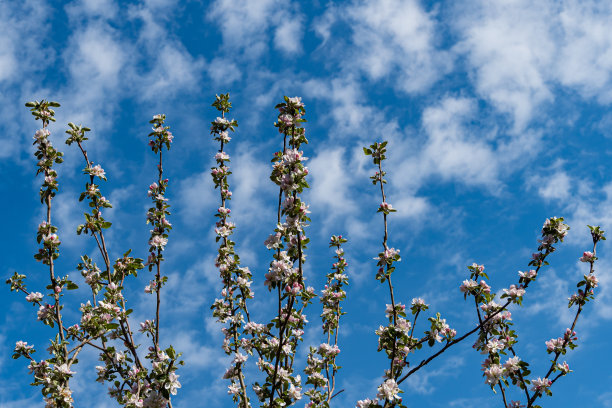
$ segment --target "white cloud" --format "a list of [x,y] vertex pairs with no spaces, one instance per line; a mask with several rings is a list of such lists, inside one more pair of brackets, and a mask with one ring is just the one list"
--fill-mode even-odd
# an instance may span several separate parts
[[41,99],[41,95],[48,95],[53,94],[41,83],[42,73],[54,66],[56,54],[52,44],[46,39],[52,26],[50,22],[53,13],[47,5],[38,1],[29,0],[21,1],[3,1],[0,10],[0,21],[2,21],[2,35],[0,39],[0,102],[2,106],[3,130],[0,139],[0,158],[4,159],[8,158],[20,162],[20,148],[29,152],[31,144],[31,135],[29,130],[24,134],[24,128],[22,124],[27,120],[32,126],[27,129],[34,129],[33,121],[29,122],[31,117],[23,107],[23,103],[29,100]]
[[[276,210],[266,206],[266,197],[276,197],[278,193],[277,186],[272,183],[269,178],[271,167],[266,160],[258,160],[262,156],[257,154],[258,149],[243,143],[238,152],[232,155],[231,169],[233,173],[230,180],[231,189],[233,193],[230,205],[232,209],[232,215],[239,228],[248,228],[251,232],[253,227],[264,228],[267,232],[274,227],[273,219],[275,220]],[[262,226],[261,219],[271,220],[270,224]]]
[[206,171],[186,178],[180,181],[178,196],[178,207],[181,209],[180,214],[183,219],[193,221],[193,219],[203,217],[207,210],[214,211],[216,203],[216,196],[211,193],[213,186],[210,174]]
[[72,44],[67,50],[64,57],[74,80],[78,81],[81,86],[94,84],[101,87],[111,87],[117,85],[120,72],[127,59],[126,49],[118,40],[118,33],[108,25],[101,23],[91,23],[82,30],[75,33],[72,38]]
[[205,63],[203,57],[194,57],[185,46],[181,40],[175,36],[170,28],[174,23],[172,14],[165,11],[176,7],[176,0],[150,0],[128,7],[127,15],[134,20],[140,20],[142,26],[138,34],[138,51],[137,55],[144,59],[150,67],[148,71],[137,68],[135,64],[130,73],[136,83],[139,93],[144,99],[157,100],[180,93],[197,92],[199,88],[201,75],[205,68]]
[[539,196],[547,200],[560,199],[565,199],[569,196],[571,187],[571,178],[563,171],[558,171],[546,178],[536,177],[531,181],[536,185],[540,185],[537,189]]
[[612,5],[606,2],[566,0],[562,1],[543,0],[535,3],[527,0],[504,0],[493,2],[481,0],[456,6],[453,24],[461,39],[453,50],[467,57],[468,67],[472,72],[472,78],[479,95],[490,102],[499,110],[510,115],[514,122],[514,130],[519,133],[542,111],[543,105],[554,101],[556,87],[560,85],[574,90],[586,98],[597,96],[602,103],[612,102],[612,35],[607,27],[612,14]]
[[[199,341],[202,338],[201,333],[194,331],[173,331],[171,337],[167,338],[168,343],[172,344],[175,349],[183,354],[182,359],[189,362],[188,366],[188,370],[200,370],[204,368],[216,368],[227,364],[229,357],[225,355],[221,348],[216,343],[214,347],[208,346]],[[214,373],[217,374],[217,369]]]
[[404,196],[398,194],[398,198],[391,201],[392,205],[397,209],[397,213],[394,215],[399,218],[412,218],[419,219],[430,209],[430,205],[427,199],[423,197],[417,197],[404,195]]
[[223,86],[227,86],[241,79],[242,74],[240,68],[235,63],[228,59],[224,58],[214,58],[207,66],[207,72],[211,79],[218,85]]
[[[595,290],[595,301],[590,303],[589,307],[592,307],[597,315],[603,319],[608,320],[612,320],[612,262],[606,259],[602,259],[597,261],[595,265],[595,274],[599,281],[599,286]],[[585,264],[579,263],[577,267],[579,269],[579,273],[587,273]],[[589,319],[590,323],[595,319]],[[581,276],[577,274],[574,276]]]
[[437,378],[448,376],[456,376],[458,373],[458,369],[464,365],[464,358],[456,356],[447,358],[443,367],[433,370],[425,370],[414,374],[407,379],[402,385],[409,388],[413,391],[419,394],[424,394],[428,395],[432,393],[436,390],[435,383]]
[[475,115],[475,101],[469,99],[448,97],[440,105],[428,108],[423,112],[423,126],[429,136],[423,153],[427,158],[426,166],[430,167],[444,179],[457,179],[468,185],[475,184],[491,185],[496,182],[498,175],[497,161],[491,147],[480,138],[472,136],[465,130],[465,123]]
[[[353,2],[340,8],[330,5],[327,11],[313,23],[315,31],[329,47],[328,55],[334,55],[341,70],[364,74],[371,80],[376,82],[383,80],[396,90],[408,93],[417,93],[425,91],[443,75],[451,69],[453,63],[451,54],[438,48],[436,33],[437,26],[434,12],[427,12],[418,0],[370,0],[361,2]],[[333,41],[329,41],[331,30],[335,24],[346,24],[346,30],[350,30],[351,42],[345,42],[338,38]]]
[[301,15],[293,16],[288,15],[280,20],[283,20],[277,27],[274,34],[274,42],[275,48],[288,54],[296,54],[300,52],[302,48],[301,45],[301,41],[303,34],[303,18]]
[[318,118],[322,121],[330,121],[330,133],[336,138],[345,138],[349,140],[355,140],[359,143],[372,143],[373,139],[382,137],[386,138],[397,132],[397,120],[386,117],[383,112],[364,102],[367,98],[357,77],[350,75],[346,77],[333,77],[329,79],[311,79],[304,82],[302,86],[305,97],[329,102],[329,117]]
[[353,25],[353,34],[352,39],[355,46],[354,54],[348,57],[373,80],[387,78],[393,87],[409,93],[425,91],[444,73],[450,69],[452,62],[448,54],[437,49],[435,37],[436,24],[434,15],[425,11],[418,0],[378,0],[355,3],[346,11]]
[[107,19],[111,19],[115,17],[118,10],[117,4],[112,0],[77,0],[68,4],[65,8],[67,13],[72,16],[77,18],[84,15],[91,17],[101,17]]
[[556,66],[558,70],[557,75],[560,82],[564,85],[575,89],[587,98],[598,95],[603,103],[612,103],[612,33],[609,29],[609,22],[612,15],[612,5],[608,2],[586,1],[565,1],[563,9],[558,15],[564,36],[559,51],[559,60]]
[[200,77],[205,65],[203,59],[199,58],[193,58],[189,52],[183,47],[181,43],[168,41],[166,45],[162,47],[156,55],[152,70],[141,77],[140,87],[143,91],[140,95],[145,99],[154,100],[159,98],[161,94],[165,99],[170,95],[175,95],[179,93],[185,94],[191,92],[197,92],[199,89]]
[[[62,57],[70,75],[58,98],[62,104],[62,108],[58,113],[58,122],[64,123],[69,121],[86,124],[99,132],[107,129],[112,125],[108,118],[112,116],[116,109],[116,103],[106,103],[102,101],[116,101],[125,90],[123,80],[132,50],[122,39],[120,32],[107,23],[99,20],[88,20],[85,24],[77,26],[68,40],[68,44],[63,53]],[[95,136],[90,138],[89,148],[94,149],[105,144],[104,140]]]
[[555,44],[553,40],[549,22],[552,17],[547,1],[535,3],[525,0],[506,0],[491,2],[482,0],[460,10],[457,23],[462,39],[456,49],[465,54],[473,71],[477,93],[492,103],[497,109],[512,116],[517,130],[523,129],[540,103],[553,99],[547,80],[550,76],[550,68],[554,62]]
[[591,240],[590,235],[585,233],[585,225],[598,225],[607,231],[612,223],[612,183],[608,183],[597,188],[597,191],[588,191],[574,200],[568,201],[566,209],[572,213],[567,223],[577,230],[568,236],[568,242],[576,244],[587,245]]
[[469,186],[482,186],[494,192],[499,188],[499,178],[500,159],[482,130],[474,131],[467,125],[477,114],[475,101],[467,98],[446,97],[437,104],[423,110],[422,123],[424,136],[397,136],[389,143],[389,172],[393,187],[404,193],[400,200],[408,200],[419,206],[414,210],[425,209],[425,202],[413,196],[416,191],[434,175],[445,181],[457,181]]
[[351,186],[356,180],[348,174],[353,173],[344,161],[345,149],[341,148],[332,150],[326,149],[320,150],[316,156],[308,161],[308,167],[312,176],[311,189],[308,196],[313,211],[320,214],[325,214],[325,218],[335,218],[339,214],[349,215],[354,213],[357,209],[356,203],[351,198]]
[[17,68],[17,62],[14,53],[14,49],[13,44],[11,40],[4,35],[0,40],[0,81],[10,80],[13,76]]
[[53,60],[54,54],[50,48],[46,48],[43,39],[48,33],[49,26],[48,24],[50,11],[46,5],[33,1],[4,1],[0,10],[0,19],[3,23],[3,34],[0,40],[0,86],[5,86],[10,82],[17,84],[19,78],[26,78],[29,73],[47,68]]
[[289,3],[278,0],[263,0],[257,1],[241,0],[237,1],[227,0],[217,0],[210,8],[207,17],[210,22],[219,26],[222,33],[224,48],[233,54],[238,53],[249,59],[254,59],[259,57],[269,49],[270,31],[274,30],[273,39],[275,48],[283,52],[291,54],[300,52],[303,33],[302,24],[303,17],[299,11]]
[[568,276],[561,276],[553,269],[549,269],[538,278],[538,285],[534,287],[531,296],[536,300],[532,303],[526,305],[522,313],[525,315],[538,316],[535,318],[544,318],[545,315],[548,321],[552,321],[552,316],[556,317],[556,322],[553,322],[555,327],[565,327],[572,322],[575,313],[575,309],[568,309],[567,304],[567,300],[571,293],[571,288],[569,284]]

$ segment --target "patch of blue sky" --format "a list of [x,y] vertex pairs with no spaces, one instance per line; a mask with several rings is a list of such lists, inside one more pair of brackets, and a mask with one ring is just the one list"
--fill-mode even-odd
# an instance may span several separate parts
[[[55,146],[66,152],[54,214],[63,244],[58,268],[75,276],[79,255],[95,251],[93,242],[73,233],[84,209],[75,202],[84,183],[81,157],[62,142],[66,121],[91,126],[90,157],[106,169],[109,179],[101,189],[116,207],[106,213],[114,224],[109,233],[111,255],[118,256],[131,247],[137,256],[146,257],[148,229],[144,222],[147,186],[154,178],[155,163],[146,145],[150,115],[164,111],[176,140],[166,159],[174,226],[167,252],[166,273],[170,276],[163,336],[186,355],[176,406],[232,406],[221,376],[229,362],[220,349],[221,335],[208,310],[220,290],[214,265],[213,214],[217,206],[209,173],[216,147],[209,137],[208,125],[217,113],[210,107],[215,93],[230,92],[239,127],[228,151],[232,157],[232,209],[235,216],[237,249],[255,276],[256,318],[266,322],[271,310],[263,280],[270,257],[262,243],[275,226],[274,187],[268,179],[270,157],[280,147],[273,106],[285,96],[301,95],[307,107],[311,189],[305,196],[312,209],[311,244],[306,273],[310,283],[319,290],[332,259],[326,244],[330,234],[347,235],[350,284],[341,334],[339,407],[354,406],[355,400],[374,396],[387,360],[378,352],[374,329],[383,324],[387,290],[375,281],[375,262],[382,236],[382,222],[375,212],[380,200],[368,177],[374,170],[360,148],[377,140],[390,140],[388,199],[400,211],[390,216],[390,243],[401,250],[402,260],[394,277],[397,297],[404,304],[421,295],[461,333],[474,325],[475,314],[458,289],[471,262],[485,263],[494,289],[507,288],[527,265],[544,219],[564,215],[573,229],[526,297],[524,307],[512,310],[519,333],[518,354],[532,363],[534,376],[541,375],[548,360],[544,341],[559,336],[571,323],[565,302],[586,269],[576,259],[590,246],[586,224],[612,225],[612,182],[610,178],[612,75],[611,5],[602,1],[468,1],[371,0],[326,2],[149,0],[145,1],[82,0],[67,2],[5,0],[0,12],[5,33],[0,41],[0,100],[3,120],[0,126],[1,210],[5,214],[0,271],[7,277],[15,270],[29,275],[31,288],[46,286],[44,269],[34,261],[35,230],[42,217],[30,140],[37,127],[22,103],[43,97],[63,103],[51,128]],[[565,356],[574,372],[557,382],[542,406],[610,406],[609,340],[612,315],[612,277],[606,241],[600,246],[600,288],[578,323],[579,347]],[[483,356],[472,350],[470,338],[412,377],[403,388],[407,406],[436,407],[503,406],[498,395],[491,394],[479,371]],[[51,332],[35,322],[35,309],[5,287],[0,334],[0,403],[1,407],[44,406],[38,390],[30,387],[25,361],[9,358],[15,341],[22,339],[36,345],[41,356]],[[112,407],[105,386],[94,382],[97,355],[88,351],[74,370],[75,406]],[[152,317],[152,304],[141,290],[148,281],[146,271],[128,289],[136,320]],[[299,353],[302,365],[308,345],[321,342],[317,303],[308,312],[311,331]],[[69,294],[73,305],[85,300],[84,292]],[[413,365],[428,353],[414,355]]]

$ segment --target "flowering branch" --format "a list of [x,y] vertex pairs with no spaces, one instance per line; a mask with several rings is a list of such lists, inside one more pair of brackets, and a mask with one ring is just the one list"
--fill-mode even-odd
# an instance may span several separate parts
[[[340,246],[348,241],[341,236],[332,236],[329,246],[336,248],[335,253],[336,262],[332,266],[332,271],[327,276],[327,283],[322,291],[321,300],[323,304],[323,312],[321,316],[323,323],[323,330],[327,337],[327,342],[322,344],[316,349],[311,346],[307,360],[307,366],[304,370],[308,377],[305,384],[312,384],[314,388],[303,393],[311,398],[306,408],[328,408],[334,395],[336,374],[340,367],[336,365],[336,358],[340,351],[338,344],[339,323],[340,317],[345,313],[341,312],[340,302],[346,298],[346,293],[341,286],[348,284],[348,278],[344,271],[348,265],[344,257],[344,251]],[[325,372],[325,378],[321,373]],[[316,389],[321,386],[321,390]]]
[[[566,375],[571,371],[567,362],[558,363],[559,356],[566,354],[567,348],[573,349],[577,346],[575,342],[577,339],[575,331],[576,324],[585,304],[594,298],[594,290],[598,285],[598,280],[595,274],[594,265],[597,259],[596,252],[596,248],[599,241],[606,240],[603,229],[602,231],[599,226],[589,226],[593,243],[592,251],[585,251],[579,261],[589,263],[589,273],[577,284],[578,292],[570,297],[568,307],[578,305],[571,327],[566,330],[562,338],[552,339],[546,342],[547,350],[549,354],[554,353],[554,357],[548,370],[544,377],[532,380],[534,394],[526,400],[528,403],[527,408],[532,407],[537,408],[538,406],[533,405],[534,401],[544,393],[550,396],[552,393],[549,388],[561,377]],[[552,380],[549,378],[552,373],[557,371],[560,373]],[[585,289],[580,289],[583,285]]]
[[37,242],[43,245],[33,257],[49,267],[49,284],[46,288],[52,292],[47,295],[55,299],[53,304],[42,303],[43,295],[39,292],[28,293],[24,284],[25,276],[15,273],[7,282],[13,290],[17,290],[27,294],[26,300],[39,306],[38,317],[43,323],[51,327],[57,324],[57,333],[48,350],[53,356],[37,363],[31,355],[35,352],[34,347],[22,341],[16,342],[13,358],[23,356],[30,360],[30,368],[35,378],[33,385],[43,385],[42,392],[48,407],[72,407],[72,392],[69,386],[69,381],[74,372],[69,369],[82,347],[68,349],[68,338],[76,334],[76,327],[65,328],[63,323],[61,311],[63,307],[60,302],[64,286],[69,290],[76,289],[77,285],[70,281],[67,276],[60,278],[56,275],[54,262],[59,256],[59,247],[61,243],[56,233],[58,229],[51,222],[52,200],[58,190],[57,173],[52,167],[63,162],[63,154],[55,149],[49,139],[48,123],[55,121],[53,108],[60,107],[59,103],[43,100],[25,103],[35,118],[42,121],[42,129],[37,130],[33,140],[37,148],[35,155],[38,160],[36,174],[44,174],[44,180],[40,190],[40,200],[46,207],[46,220],[39,225],[37,235]]
[[[278,336],[260,340],[260,351],[267,361],[260,359],[258,365],[267,375],[266,382],[263,387],[256,383],[255,390],[261,402],[268,401],[263,407],[276,407],[288,405],[301,398],[301,377],[291,375],[294,356],[298,342],[302,339],[303,330],[306,320],[302,312],[314,296],[314,288],[304,288],[303,265],[305,258],[304,250],[308,242],[303,229],[310,220],[307,215],[308,207],[297,195],[310,186],[306,181],[308,170],[302,163],[307,159],[299,149],[300,145],[307,142],[304,129],[301,125],[305,111],[304,105],[298,97],[293,98],[285,97],[284,102],[275,106],[279,111],[278,121],[275,125],[283,135],[284,139],[283,143],[284,151],[275,155],[271,179],[280,187],[278,221],[274,234],[264,242],[269,249],[277,249],[266,277],[266,284],[270,291],[277,288],[278,302],[278,315],[269,326],[278,328]],[[295,308],[297,300],[301,300],[301,308]],[[285,216],[285,222],[281,224],[280,216]],[[286,306],[281,305],[286,298]],[[297,268],[293,266],[297,261]]]
[[223,284],[222,295],[224,299],[216,299],[212,307],[214,316],[222,323],[229,323],[229,327],[223,329],[225,336],[223,347],[226,354],[234,356],[232,364],[223,377],[231,380],[228,393],[232,395],[235,402],[239,402],[239,407],[244,408],[250,407],[243,370],[243,366],[247,359],[247,355],[240,353],[240,349],[245,349],[247,354],[253,354],[250,344],[246,338],[240,339],[245,315],[248,321],[243,330],[252,333],[263,329],[263,325],[258,325],[250,321],[246,300],[254,297],[253,292],[250,288],[252,281],[249,269],[239,267],[240,260],[234,249],[234,243],[229,237],[234,233],[235,223],[228,221],[231,212],[226,202],[231,199],[232,193],[229,188],[228,176],[232,173],[226,163],[230,162],[230,157],[224,150],[225,145],[231,140],[228,131],[233,131],[238,125],[237,121],[224,118],[231,108],[228,94],[217,95],[213,106],[222,114],[211,125],[211,133],[216,141],[220,141],[220,148],[215,157],[218,167],[213,167],[211,173],[216,188],[219,188],[221,204],[216,215],[219,219],[215,229],[217,242],[221,241],[216,262]]

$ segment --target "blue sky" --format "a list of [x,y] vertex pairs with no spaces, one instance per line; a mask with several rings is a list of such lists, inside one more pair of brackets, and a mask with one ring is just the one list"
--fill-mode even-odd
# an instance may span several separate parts
[[[111,255],[118,257],[129,248],[145,259],[149,229],[145,222],[148,184],[156,178],[154,158],[146,146],[150,116],[163,111],[176,139],[166,161],[173,228],[166,254],[165,272],[170,278],[162,337],[183,353],[188,365],[180,370],[182,386],[175,406],[232,406],[221,374],[229,363],[219,346],[222,336],[208,309],[220,289],[214,265],[214,212],[218,204],[209,173],[216,147],[207,130],[216,113],[210,106],[216,93],[230,92],[239,128],[228,149],[232,159],[232,212],[236,226],[237,249],[254,274],[258,321],[268,322],[270,301],[262,281],[271,257],[262,243],[274,228],[276,187],[268,180],[271,156],[280,146],[273,107],[286,95],[304,98],[310,144],[304,147],[312,189],[304,196],[312,212],[307,280],[320,290],[334,254],[326,247],[330,234],[347,235],[350,284],[341,334],[338,408],[353,406],[356,400],[375,396],[387,359],[376,351],[375,329],[385,322],[386,287],[374,280],[383,224],[375,212],[380,200],[368,178],[375,170],[360,148],[375,141],[389,140],[387,200],[399,210],[390,217],[390,244],[401,250],[402,261],[394,275],[395,295],[403,304],[421,296],[461,334],[477,320],[458,288],[472,262],[485,264],[495,291],[515,283],[517,270],[526,270],[544,219],[563,215],[573,229],[513,315],[519,334],[518,354],[532,365],[534,376],[543,375],[549,359],[544,341],[560,336],[572,321],[565,302],[587,269],[578,259],[591,246],[586,224],[612,226],[611,133],[612,73],[612,4],[604,1],[500,0],[443,1],[395,0],[286,2],[278,0],[192,1],[160,0],[139,1],[88,0],[60,2],[0,0],[0,78],[1,211],[5,214],[0,269],[5,278],[16,271],[30,275],[30,288],[44,290],[46,271],[34,261],[36,227],[42,219],[31,139],[37,127],[23,103],[44,98],[61,102],[51,138],[67,159],[59,169],[60,188],[53,215],[62,243],[59,269],[80,280],[75,268],[81,254],[96,254],[94,241],[74,233],[85,209],[77,200],[85,182],[79,152],[63,143],[67,121],[90,126],[89,158],[105,167],[109,181],[100,188],[115,207],[105,215],[114,224],[108,235]],[[565,357],[575,372],[557,382],[543,406],[612,407],[609,339],[612,334],[612,273],[607,242],[601,243],[597,268],[600,286],[578,323],[579,347]],[[408,407],[457,407],[502,406],[481,377],[481,357],[466,340],[402,385]],[[0,407],[44,406],[39,390],[31,387],[26,362],[9,358],[17,339],[34,343],[42,356],[52,331],[35,321],[35,309],[5,287],[0,324]],[[103,384],[94,383],[96,354],[83,353],[73,385],[77,407],[112,407]],[[153,315],[153,305],[141,290],[149,279],[145,272],[127,291],[137,322]],[[303,363],[308,345],[321,343],[318,303],[307,312],[311,325],[299,357]],[[67,298],[76,306],[87,298],[81,291]],[[428,355],[427,350],[415,356],[415,362]]]

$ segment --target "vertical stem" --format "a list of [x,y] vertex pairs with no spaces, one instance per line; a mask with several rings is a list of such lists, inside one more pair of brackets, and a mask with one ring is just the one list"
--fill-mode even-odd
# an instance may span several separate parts
[[[395,306],[393,286],[390,274],[388,274],[387,279],[391,302],[393,317],[393,321],[394,327],[397,323],[397,314]],[[393,346],[391,358],[389,378],[396,378],[394,371],[394,363],[396,352],[396,344],[397,340],[394,334]],[[381,192],[382,202],[386,202],[386,196],[384,190],[383,176],[382,165],[382,160],[379,160],[378,166],[379,168],[379,180]],[[387,214],[383,212],[384,228],[384,233],[383,246],[385,251],[389,250],[388,249],[388,233]],[[389,264],[386,264],[386,269],[388,272]]]
[[[161,248],[157,248],[156,271],[156,307],[155,330],[155,351],[156,355],[159,355],[159,345],[160,307],[161,275],[161,263],[160,259],[161,253]],[[161,189],[162,183],[162,176],[163,172],[162,163],[162,149],[160,145],[159,153],[158,176],[158,184]],[[160,224],[160,228],[164,228]]]

